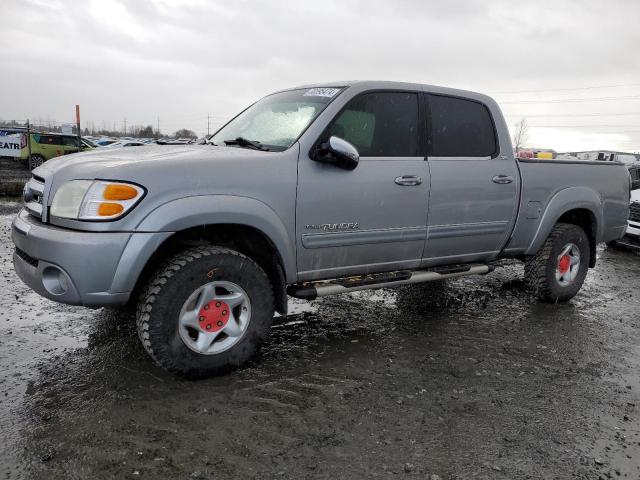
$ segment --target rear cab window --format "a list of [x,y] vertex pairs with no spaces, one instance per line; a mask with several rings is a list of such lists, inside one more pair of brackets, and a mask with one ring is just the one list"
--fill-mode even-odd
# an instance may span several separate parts
[[497,137],[494,122],[486,105],[473,100],[441,95],[429,94],[427,98],[429,112],[427,154],[432,157],[487,157],[494,158],[498,153]]

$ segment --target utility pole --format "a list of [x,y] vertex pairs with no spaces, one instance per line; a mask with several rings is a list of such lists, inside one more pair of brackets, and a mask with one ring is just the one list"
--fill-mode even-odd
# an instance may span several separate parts
[[160,119],[158,115],[157,120],[157,135],[159,139],[160,136]]
[[210,115],[208,112],[207,117],[207,137],[211,136],[210,135]]
[[126,136],[127,130],[127,121],[125,116],[124,118],[124,136]]

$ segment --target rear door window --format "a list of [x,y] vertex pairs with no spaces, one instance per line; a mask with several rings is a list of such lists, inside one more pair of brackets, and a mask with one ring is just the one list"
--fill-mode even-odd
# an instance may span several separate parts
[[40,134],[39,137],[35,136],[36,141],[40,144],[47,145],[62,145],[62,136],[52,135]]
[[325,140],[332,136],[337,136],[349,142],[355,146],[362,157],[411,157],[418,156],[419,130],[419,109],[418,94],[401,92],[373,92],[356,97],[349,102],[346,107],[334,120],[329,126],[324,135]]
[[437,95],[429,95],[430,120],[429,124],[428,155],[438,157],[494,157],[497,152],[496,134],[493,122],[487,107],[481,103],[475,101],[453,97]]

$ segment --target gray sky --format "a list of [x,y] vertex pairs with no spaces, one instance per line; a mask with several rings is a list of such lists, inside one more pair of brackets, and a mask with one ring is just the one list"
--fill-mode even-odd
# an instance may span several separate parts
[[208,111],[215,127],[254,100],[274,90],[307,83],[345,79],[375,79],[409,81],[476,90],[493,95],[501,105],[511,127],[523,115],[531,125],[528,144],[564,150],[603,148],[640,151],[640,1],[573,1],[455,0],[443,1],[395,0],[236,1],[188,0],[2,0],[0,39],[2,59],[0,119],[72,121],[75,103],[81,104],[83,129],[93,121],[96,127],[129,124],[155,124],[158,116],[164,134],[184,127],[206,134]]

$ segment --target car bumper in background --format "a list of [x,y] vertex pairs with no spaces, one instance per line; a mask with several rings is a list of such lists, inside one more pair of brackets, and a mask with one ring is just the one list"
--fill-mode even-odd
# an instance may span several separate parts
[[630,221],[629,220],[625,235],[632,236],[638,238],[640,238],[640,222]]
[[621,239],[616,242],[617,245],[631,248],[636,249],[640,249],[640,222],[629,221],[625,234]]

